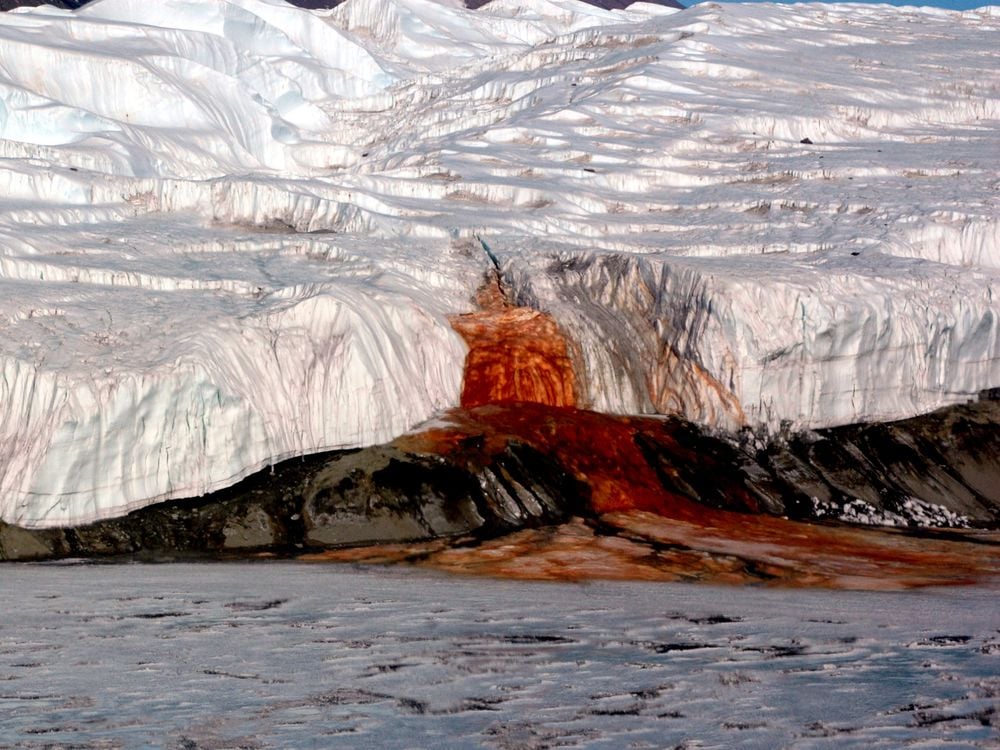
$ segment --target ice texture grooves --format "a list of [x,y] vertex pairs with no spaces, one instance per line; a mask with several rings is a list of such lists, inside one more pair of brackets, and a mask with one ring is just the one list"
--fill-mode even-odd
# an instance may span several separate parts
[[804,748],[996,747],[1000,649],[995,589],[977,587],[892,594],[725,588],[671,584],[526,584],[319,565],[242,563],[234,565],[82,566],[5,568],[4,608],[0,612],[0,734],[6,747],[361,748],[665,748]]
[[447,319],[473,309],[473,293],[496,262],[511,300],[547,312],[570,340],[580,404],[608,412],[677,413],[719,427],[787,422],[812,427],[911,416],[1000,384],[1000,88],[996,8],[963,13],[861,6],[702,6],[679,12],[647,5],[612,12],[565,0],[496,1],[475,12],[433,0],[350,0],[332,11],[305,11],[276,0],[96,0],[78,11],[28,7],[0,15],[0,516],[24,527],[79,524],[166,498],[198,495],[294,453],[382,442],[458,402],[466,347]]

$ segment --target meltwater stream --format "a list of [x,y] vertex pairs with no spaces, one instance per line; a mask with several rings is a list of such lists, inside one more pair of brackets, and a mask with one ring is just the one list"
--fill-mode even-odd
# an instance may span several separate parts
[[539,584],[442,576],[424,571],[281,562],[201,564],[61,564],[4,566],[0,618],[0,748],[423,748],[866,747],[995,747],[1000,734],[1000,612],[996,587],[940,588],[895,594],[644,583]]

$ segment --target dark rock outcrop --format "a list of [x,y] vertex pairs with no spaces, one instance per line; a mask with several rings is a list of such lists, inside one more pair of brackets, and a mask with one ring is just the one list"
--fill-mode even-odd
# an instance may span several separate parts
[[[768,507],[795,518],[871,516],[885,518],[890,514],[914,525],[962,525],[997,527],[1000,520],[1000,402],[983,400],[976,403],[946,408],[927,415],[897,422],[856,425],[776,437],[755,449],[745,444],[748,484]],[[926,516],[938,512],[937,524],[929,524]],[[949,514],[963,518],[948,524]]]
[[470,537],[484,539],[576,518],[638,509],[695,524],[706,511],[776,514],[805,521],[836,520],[872,525],[1000,527],[1000,402],[982,401],[895,423],[862,425],[788,435],[715,435],[682,420],[612,416],[533,404],[482,407],[450,414],[447,422],[382,446],[291,459],[247,478],[231,488],[200,498],[157,504],[120,517],[74,528],[33,530],[0,524],[0,560],[133,555],[155,558],[194,555],[297,554],[305,550]]
[[68,557],[137,556],[148,559],[174,559],[194,555],[244,555],[257,552],[291,555],[307,550],[381,542],[402,542],[471,535],[486,538],[516,530],[555,523],[581,511],[574,500],[585,497],[585,490],[556,463],[529,446],[512,443],[487,461],[446,461],[437,456],[408,453],[392,445],[292,459],[258,473],[232,487],[201,498],[168,502],[141,509],[122,517],[66,529],[29,530],[0,523],[0,560],[34,560]]

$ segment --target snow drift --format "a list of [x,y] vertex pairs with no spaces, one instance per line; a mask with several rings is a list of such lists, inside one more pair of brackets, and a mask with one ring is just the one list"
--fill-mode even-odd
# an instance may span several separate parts
[[81,523],[168,498],[203,494],[291,454],[384,441],[458,402],[466,347],[448,317],[473,310],[475,290],[496,266],[511,301],[543,310],[571,340],[581,405],[621,413],[676,413],[727,429],[747,424],[819,426],[904,417],[969,398],[1000,381],[1000,82],[996,75],[997,9],[961,13],[868,6],[702,6],[679,12],[648,4],[612,12],[566,0],[495,1],[475,12],[434,0],[350,0],[332,11],[305,11],[276,0],[96,0],[76,12],[43,7],[0,14],[0,518],[26,527]]

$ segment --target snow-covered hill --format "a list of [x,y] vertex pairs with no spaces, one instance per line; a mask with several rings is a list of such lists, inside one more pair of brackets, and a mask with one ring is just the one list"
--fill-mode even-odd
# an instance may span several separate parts
[[497,0],[474,12],[448,0],[350,0],[332,11],[305,11],[275,0],[95,0],[76,12],[40,6],[0,16],[0,519],[27,526],[79,523],[167,498],[200,494],[295,453],[382,442],[458,402],[466,347],[448,317],[474,309],[474,292],[497,264],[510,299],[550,313],[571,340],[581,403],[604,411],[677,413],[723,427],[762,423],[817,426],[913,415],[1000,383],[1000,11],[950,12],[870,6],[705,5],[679,12],[646,4],[610,12],[568,0]]

